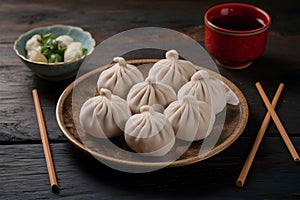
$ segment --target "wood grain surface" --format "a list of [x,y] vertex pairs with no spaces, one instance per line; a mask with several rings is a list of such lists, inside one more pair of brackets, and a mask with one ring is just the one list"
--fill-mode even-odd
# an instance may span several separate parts
[[[2,0],[0,4],[0,199],[144,199],[300,199],[300,165],[293,162],[272,120],[266,132],[249,173],[244,188],[235,188],[235,182],[246,159],[261,123],[267,111],[254,85],[259,80],[270,100],[273,96],[280,82],[284,83],[285,87],[277,106],[276,111],[299,154],[300,151],[300,131],[299,127],[300,111],[300,31],[300,14],[297,0],[276,1],[243,0],[239,1],[256,5],[268,11],[273,18],[266,50],[263,56],[255,61],[249,68],[236,71],[219,68],[221,74],[236,84],[246,97],[249,108],[249,121],[241,137],[223,152],[204,161],[180,168],[164,169],[150,173],[142,174],[123,173],[110,168],[74,148],[64,137],[57,124],[55,117],[55,107],[60,94],[74,79],[58,82],[51,82],[40,79],[27,67],[21,61],[15,54],[12,47],[15,40],[19,35],[35,27],[56,24],[67,24],[82,27],[93,35],[98,44],[114,34],[133,28],[148,26],[170,28],[187,34],[203,45],[203,18],[205,10],[219,3],[230,2],[226,0],[183,1],[175,0],[138,1],[130,0],[125,1],[67,0],[40,1]],[[50,189],[48,176],[31,94],[33,87],[38,89],[59,184],[61,189],[59,194],[53,194]],[[133,53],[129,59],[140,59],[142,55]]]
[[[212,158],[199,163],[179,168],[170,168],[144,174],[125,173],[114,170],[87,156],[74,148],[68,143],[60,143],[52,144],[53,156],[60,188],[60,193],[56,195],[49,191],[48,176],[41,144],[0,145],[1,196],[7,199],[86,199],[90,198],[95,199],[194,199],[203,198],[222,199],[296,199],[300,197],[299,188],[300,178],[299,165],[293,162],[280,138],[270,138],[264,140],[251,169],[245,186],[241,189],[234,186],[235,179],[238,175],[244,159],[247,154],[252,142],[246,138],[241,138],[229,148]],[[296,145],[300,146],[300,140],[292,138]]]

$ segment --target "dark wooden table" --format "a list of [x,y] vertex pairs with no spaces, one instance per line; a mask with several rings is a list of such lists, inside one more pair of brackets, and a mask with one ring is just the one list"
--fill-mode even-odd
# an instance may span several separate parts
[[[210,6],[228,1],[217,0],[195,1],[88,1],[83,0],[75,1],[39,1],[3,0],[0,4],[0,143],[0,199],[143,199],[300,199],[300,164],[293,161],[275,126],[271,123],[258,151],[244,188],[236,188],[235,182],[249,152],[266,111],[253,83],[260,81],[264,87],[268,97],[272,98],[280,82],[286,83],[278,107],[277,112],[298,152],[300,152],[300,130],[299,126],[300,112],[300,10],[296,0],[276,1],[239,1],[257,5],[269,12],[273,20],[265,53],[248,68],[236,71],[220,68],[220,72],[237,85],[244,94],[248,102],[250,114],[247,126],[242,135],[226,150],[204,161],[183,167],[163,169],[155,172],[140,174],[124,173],[110,168],[79,151],[65,139],[57,124],[55,116],[55,107],[60,94],[73,80],[50,82],[40,79],[20,61],[13,51],[13,42],[21,34],[34,27],[56,24],[68,24],[82,27],[92,33],[98,43],[115,34],[132,28],[150,26],[170,28],[187,34],[203,45],[203,14]],[[34,87],[38,89],[48,132],[60,189],[58,195],[51,192],[31,91]]]

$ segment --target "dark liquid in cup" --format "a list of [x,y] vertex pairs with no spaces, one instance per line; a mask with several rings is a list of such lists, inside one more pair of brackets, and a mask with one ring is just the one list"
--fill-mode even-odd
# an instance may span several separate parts
[[261,22],[256,19],[247,18],[243,17],[230,16],[226,16],[226,17],[219,18],[211,21],[213,24],[219,27],[230,30],[239,31],[247,31],[256,29],[260,28],[264,26],[263,22]]

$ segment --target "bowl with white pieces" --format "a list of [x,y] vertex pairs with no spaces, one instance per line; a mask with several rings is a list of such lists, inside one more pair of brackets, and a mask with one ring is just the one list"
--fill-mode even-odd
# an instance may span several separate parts
[[53,25],[33,29],[19,36],[14,43],[14,51],[25,64],[27,66],[40,78],[52,81],[59,81],[68,79],[74,77],[77,73],[80,66],[86,57],[90,55],[94,50],[96,43],[91,34],[79,27],[67,25]]

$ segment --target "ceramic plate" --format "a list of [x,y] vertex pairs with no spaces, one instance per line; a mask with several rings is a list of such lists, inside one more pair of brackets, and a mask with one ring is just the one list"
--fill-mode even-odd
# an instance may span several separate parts
[[[59,126],[66,138],[76,147],[90,155],[112,163],[130,166],[138,166],[142,167],[155,166],[165,166],[164,161],[154,160],[145,161],[130,157],[106,146],[105,145],[97,147],[97,151],[94,150],[83,145],[78,133],[83,130],[79,123],[79,113],[81,105],[90,97],[96,94],[96,86],[97,80],[101,72],[113,65],[111,64],[106,66],[98,68],[80,77],[74,82],[67,87],[61,95],[58,101],[56,111],[56,115]],[[242,133],[247,123],[248,117],[248,107],[247,102],[244,96],[237,86],[236,86],[229,80],[221,75],[202,67],[197,67],[198,70],[203,69],[207,71],[214,76],[222,80],[226,85],[235,94],[239,101],[238,105],[233,105],[227,104],[226,109],[220,114],[218,114],[216,118],[221,117],[218,115],[227,114],[222,116],[225,120],[225,123],[221,124],[215,123],[211,136],[216,131],[220,131],[220,136],[213,147],[207,152],[199,151],[202,145],[202,141],[193,142],[183,154],[176,160],[168,165],[168,167],[175,167],[187,165],[204,160],[222,151],[231,145]],[[159,60],[153,59],[145,59],[141,60],[135,60],[127,61],[127,63],[136,65],[146,77],[149,70],[152,66],[152,65]],[[123,135],[116,139],[112,142],[122,149],[130,151],[127,146]],[[72,101],[72,95],[76,86],[76,92],[81,98],[77,101]]]

